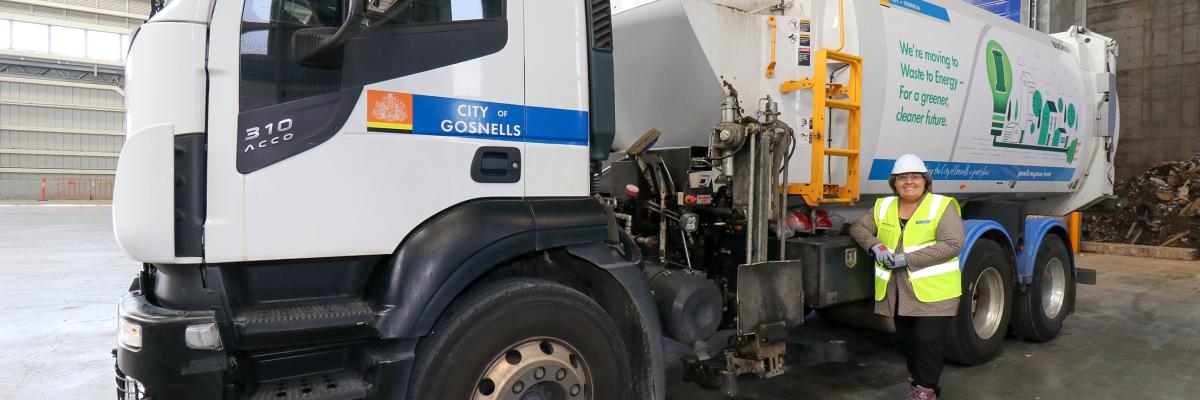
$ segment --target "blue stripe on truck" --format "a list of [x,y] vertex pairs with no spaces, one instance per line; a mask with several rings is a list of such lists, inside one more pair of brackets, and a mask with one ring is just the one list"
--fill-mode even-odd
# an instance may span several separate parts
[[[411,134],[430,135],[538,143],[576,145],[587,146],[589,138],[588,111],[540,107],[413,94],[411,107],[412,119]],[[369,126],[369,131],[389,131],[381,129],[374,129]]]
[[421,95],[413,95],[412,106],[413,121],[411,134],[491,139],[510,141],[524,141],[526,122],[524,107],[519,105]]
[[945,8],[928,2],[924,0],[890,0],[890,5],[892,6],[906,9],[938,19],[946,22],[950,22],[948,12]]
[[526,111],[528,127],[527,142],[577,145],[588,146],[589,134],[589,119],[588,112],[572,110],[527,106]]

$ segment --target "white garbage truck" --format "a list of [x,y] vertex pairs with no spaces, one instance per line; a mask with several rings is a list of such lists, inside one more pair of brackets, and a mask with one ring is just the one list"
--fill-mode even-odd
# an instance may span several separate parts
[[[114,233],[128,256],[144,265],[119,305],[116,371],[120,399],[664,399],[664,337],[695,348],[683,361],[690,379],[729,387],[739,375],[778,376],[787,369],[787,342],[814,312],[886,328],[886,321],[860,311],[871,302],[873,261],[848,237],[846,225],[887,195],[890,167],[902,153],[915,153],[927,161],[936,192],[959,200],[967,234],[960,264],[964,297],[947,340],[950,358],[969,365],[987,361],[1008,334],[1036,341],[1053,340],[1075,305],[1075,284],[1095,277],[1076,265],[1066,228],[1056,218],[1111,195],[1118,123],[1114,41],[1079,26],[1053,36],[1039,33],[955,0],[657,0],[612,16],[606,0],[169,0],[134,34],[127,62],[127,139],[119,161],[113,202]],[[713,346],[717,331],[731,338]]]

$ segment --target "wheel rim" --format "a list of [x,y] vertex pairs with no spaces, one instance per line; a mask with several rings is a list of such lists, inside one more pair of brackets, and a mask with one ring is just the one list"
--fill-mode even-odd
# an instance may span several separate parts
[[1052,320],[1058,317],[1064,304],[1066,284],[1066,275],[1063,262],[1058,258],[1051,258],[1044,269],[1041,285],[1041,302],[1043,313],[1047,318]]
[[556,400],[593,399],[590,371],[585,359],[572,347],[563,341],[553,338],[537,338],[511,346],[498,354],[478,380],[474,391],[473,400]]
[[978,277],[974,285],[975,290],[972,295],[972,315],[974,328],[978,336],[984,340],[989,339],[998,332],[1003,316],[1003,308],[1006,294],[1003,289],[1003,282],[999,271],[993,267],[987,267]]

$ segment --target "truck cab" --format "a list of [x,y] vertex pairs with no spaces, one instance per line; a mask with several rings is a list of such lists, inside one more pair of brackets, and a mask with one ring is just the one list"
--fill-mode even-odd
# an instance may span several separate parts
[[[589,195],[593,162],[607,157],[613,130],[611,32],[607,2],[542,0],[173,0],[137,31],[127,61],[128,140],[119,163],[114,199],[115,234],[124,250],[145,267],[120,306],[121,339],[116,353],[122,393],[129,398],[204,399],[271,398],[319,394],[318,398],[449,398],[494,391],[529,373],[528,393],[567,393],[573,398],[614,398],[612,390],[627,390],[638,398],[661,398],[661,344],[646,285],[619,237],[612,236],[603,206]],[[531,312],[547,321],[592,315],[574,325],[585,331],[508,334],[479,317],[462,317],[490,295],[541,299],[547,306],[491,309],[486,318],[528,318]],[[630,357],[611,357],[612,348],[636,349]],[[479,357],[476,367],[463,368],[459,356]],[[484,356],[483,345],[490,338],[498,348]],[[498,362],[515,353],[518,363]]]

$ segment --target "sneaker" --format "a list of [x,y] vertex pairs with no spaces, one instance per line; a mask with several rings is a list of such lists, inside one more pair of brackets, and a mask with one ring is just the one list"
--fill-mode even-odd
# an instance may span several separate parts
[[935,390],[930,388],[926,388],[919,385],[915,385],[911,387],[910,393],[909,393],[905,400],[936,400],[937,396]]

